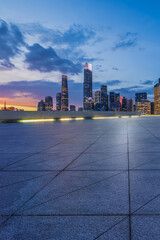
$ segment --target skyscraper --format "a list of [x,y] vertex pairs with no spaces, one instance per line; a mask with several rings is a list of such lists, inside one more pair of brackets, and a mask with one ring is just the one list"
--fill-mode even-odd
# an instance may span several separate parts
[[53,100],[51,96],[47,96],[46,98],[45,96],[45,110],[48,111],[52,111],[53,109]]
[[94,94],[94,103],[100,103],[100,91],[95,91]]
[[63,75],[62,76],[62,85],[61,100],[61,110],[64,111],[68,111],[68,85],[67,76]]
[[115,93],[115,111],[120,111],[120,93]]
[[154,114],[159,114],[160,112],[160,77],[159,79],[159,83],[157,83],[154,87]]
[[151,102],[145,99],[142,100],[136,103],[136,108],[137,112],[141,112],[143,114],[141,115],[151,114]]
[[59,111],[61,110],[61,93],[57,93],[56,96],[56,110]]
[[135,103],[140,102],[142,100],[147,100],[147,93],[145,92],[141,93],[136,93],[135,96]]
[[102,111],[107,111],[108,109],[108,103],[107,90],[107,86],[105,85],[101,85],[101,97]]
[[87,109],[88,105],[88,101],[91,101],[92,97],[92,65],[89,63],[85,63],[84,68],[84,76],[83,91],[83,104],[84,110],[88,110],[90,109]]
[[39,103],[38,101],[38,106],[37,110],[40,111],[45,111],[45,103],[42,99]]
[[109,98],[110,104],[110,111],[115,111],[115,92],[110,92]]
[[76,111],[76,109],[75,105],[70,105],[70,111]]
[[134,111],[133,102],[133,98],[129,99],[127,99],[127,111],[132,112]]
[[123,97],[122,102],[122,111],[127,111],[127,98]]

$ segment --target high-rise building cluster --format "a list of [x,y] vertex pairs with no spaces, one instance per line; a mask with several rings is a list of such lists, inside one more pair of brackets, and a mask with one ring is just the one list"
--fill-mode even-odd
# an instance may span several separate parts
[[[135,105],[132,97],[130,100],[123,96],[119,96],[121,94],[113,91],[107,93],[107,85],[101,85],[99,90],[93,91],[93,86],[92,65],[89,63],[84,63],[84,71],[83,94],[83,108],[81,107],[78,108],[78,111],[120,111],[135,112],[133,111],[142,112],[143,115],[150,114],[160,114],[160,78],[158,83],[154,86],[154,102],[150,102],[147,98],[147,92],[135,93]],[[71,104],[69,108],[68,84],[68,80],[66,75],[62,75],[61,92],[56,94],[56,111],[76,111],[76,106]],[[38,104],[38,111],[53,111],[53,100],[51,96],[46,96],[45,101],[41,100]]]

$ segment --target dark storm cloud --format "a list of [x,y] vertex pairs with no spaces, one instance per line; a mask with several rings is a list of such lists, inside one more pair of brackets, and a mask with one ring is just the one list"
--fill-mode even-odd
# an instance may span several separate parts
[[131,48],[137,46],[137,34],[135,33],[128,32],[123,35],[119,35],[117,42],[115,42],[113,48],[112,46],[112,50],[124,49]]
[[70,73],[71,74],[77,74],[81,73],[82,69],[82,64],[80,63],[73,63],[72,61],[62,58],[60,58],[52,47],[47,48],[43,48],[40,44],[37,43],[32,46],[27,47],[29,51],[30,52],[26,53],[26,57],[25,61],[28,65],[29,70],[37,70],[41,72],[48,72],[55,71],[59,71],[64,74]]
[[91,27],[86,27],[81,25],[77,25],[75,24],[70,26],[68,29],[64,30],[59,30],[48,28],[36,23],[31,23],[33,24],[26,24],[20,25],[26,34],[33,35],[37,35],[40,40],[40,42],[44,44],[51,45],[56,51],[57,55],[61,57],[62,58],[68,59],[83,63],[88,62],[100,61],[103,60],[95,57],[88,57],[81,47],[85,45],[92,44],[101,41],[97,36],[97,33],[95,29]]
[[17,26],[13,24],[7,24],[5,21],[1,20],[0,21],[0,69],[10,69],[14,68],[14,66],[11,62],[10,60],[20,53],[20,47],[23,45],[25,45],[24,38],[21,32]]
[[[22,24],[18,26],[11,23],[9,24],[2,20],[0,22],[0,70],[5,70],[11,69],[15,67],[11,60],[17,55],[21,53],[21,47],[24,46],[26,47],[28,51],[25,55],[25,61],[29,70],[37,70],[41,72],[45,72],[58,71],[64,74],[69,74],[73,75],[81,73],[83,67],[81,63],[88,62],[92,62],[98,59],[93,57],[89,58],[85,56],[87,55],[83,51],[78,48],[87,44],[89,40],[95,40],[96,32],[90,27],[84,27],[81,25],[74,25],[70,26],[67,30],[63,31],[50,29],[44,27],[38,24]],[[24,40],[24,35],[26,38],[26,34],[34,36],[38,35],[43,43],[47,43],[50,47],[45,48],[36,41],[32,46],[28,46],[28,45]],[[23,30],[23,35],[20,30],[21,29]],[[54,43],[54,49],[52,46]]]

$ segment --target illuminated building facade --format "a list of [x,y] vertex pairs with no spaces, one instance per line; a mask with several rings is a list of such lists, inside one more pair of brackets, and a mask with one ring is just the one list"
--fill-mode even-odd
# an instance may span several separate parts
[[56,96],[56,109],[57,111],[61,111],[61,93],[57,93]]
[[109,98],[110,102],[110,111],[120,111],[120,93],[110,92]]
[[147,93],[145,92],[141,92],[143,93],[136,93],[135,96],[135,103],[140,102],[142,100],[147,100]]
[[120,110],[124,111],[127,111],[127,98],[123,97],[122,102],[122,109]]
[[146,115],[151,114],[151,102],[147,100],[143,99],[145,100],[142,100],[136,103],[136,108],[137,112],[141,112],[143,114],[141,115]]
[[94,94],[94,101],[95,105],[96,103],[100,103],[101,99],[100,101],[100,91],[95,91]]
[[87,106],[89,106],[88,103],[90,100],[88,99],[92,98],[92,65],[88,63],[85,63],[84,68],[84,76],[83,91],[83,104],[84,110],[91,110],[87,108],[89,107]]
[[92,98],[88,98],[88,100],[86,100],[85,105],[85,109],[83,110],[88,111],[93,111],[94,109],[94,102]]
[[133,99],[132,97],[131,99],[127,99],[127,111],[132,112],[134,112]]
[[115,93],[114,92],[110,92],[109,96],[110,106],[110,111],[115,111]]
[[105,85],[101,85],[101,105],[102,111],[107,111],[108,109],[108,101],[107,90],[107,86]]
[[97,111],[102,111],[102,104],[100,103],[95,103],[94,106],[94,110]]
[[61,99],[61,110],[64,111],[68,111],[68,85],[67,76],[63,75],[62,76],[62,84]]
[[157,83],[154,87],[154,114],[159,114],[160,112],[160,80],[159,78],[159,83]]
[[46,98],[45,96],[45,111],[52,111],[53,109],[53,100],[51,96],[47,96]]
[[45,103],[42,99],[39,103],[38,101],[38,106],[37,111],[45,111]]
[[115,111],[120,111],[120,93],[115,93]]

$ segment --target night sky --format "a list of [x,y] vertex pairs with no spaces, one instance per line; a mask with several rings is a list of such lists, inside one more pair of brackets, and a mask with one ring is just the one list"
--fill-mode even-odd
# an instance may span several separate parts
[[55,97],[56,93],[61,91],[61,74],[67,74],[69,82],[69,104],[74,104],[78,106],[82,106],[83,87],[83,66],[85,62],[90,62],[93,66],[93,84],[94,90],[98,90],[101,84],[107,84],[109,91],[114,90],[129,98],[134,97],[135,92],[147,91],[149,100],[153,100],[153,87],[155,82],[157,82],[160,75],[160,33],[159,29],[160,23],[160,17],[159,13],[160,5],[160,1],[134,0],[135,1],[127,0],[61,0],[0,0],[0,105],[1,106],[5,100],[10,105],[32,107],[27,109],[33,110],[37,105],[38,101],[49,95],[53,97],[55,106]]

